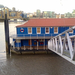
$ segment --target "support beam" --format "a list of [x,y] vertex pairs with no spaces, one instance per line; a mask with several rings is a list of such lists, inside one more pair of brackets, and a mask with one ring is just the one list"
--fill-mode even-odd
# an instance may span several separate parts
[[5,14],[4,27],[5,25],[5,39],[6,47],[6,51],[9,55],[10,53],[10,45],[9,32],[9,27],[8,23],[7,14]]
[[57,40],[57,38],[55,38],[56,48],[57,53],[58,51]]
[[55,50],[55,46],[54,39],[53,40],[53,50]]
[[66,45],[65,47],[66,43],[66,34],[63,42],[63,52],[66,48],[65,49]]
[[73,49],[71,40],[68,33],[66,33],[68,44],[70,53],[71,59],[72,61],[73,59],[73,55],[74,57],[73,53]]
[[63,53],[62,41],[61,36],[59,36],[60,45],[61,53],[62,55]]

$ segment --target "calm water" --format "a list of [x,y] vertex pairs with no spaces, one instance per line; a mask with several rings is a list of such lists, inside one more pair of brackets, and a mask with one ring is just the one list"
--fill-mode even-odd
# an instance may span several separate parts
[[[31,55],[18,55],[12,54],[11,56],[7,55],[6,56],[5,43],[5,39],[4,28],[4,24],[2,23],[0,23],[0,75],[75,75],[75,65],[72,64],[67,61],[59,56],[53,53],[49,54],[45,54]],[[20,24],[15,24],[11,23],[9,27],[10,29],[10,34],[16,33],[16,29],[15,26]],[[11,38],[10,40],[12,41]]]
[[[2,21],[0,24],[0,52],[5,52],[6,51],[5,48],[5,34],[4,27],[4,23]],[[23,23],[9,23],[9,33],[10,35],[15,34],[16,34],[16,27],[14,27]],[[11,42],[12,42],[11,38],[10,41]]]
[[[5,30],[4,25],[4,23],[2,22],[0,22],[0,59],[6,59],[6,51],[5,38],[5,33],[4,28]],[[23,23],[9,23],[9,35],[16,34],[16,27],[14,27]],[[12,39],[10,39],[10,44],[12,41]]]

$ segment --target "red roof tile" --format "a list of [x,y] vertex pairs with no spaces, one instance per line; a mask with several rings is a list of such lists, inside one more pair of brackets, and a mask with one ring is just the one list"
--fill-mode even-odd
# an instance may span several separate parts
[[74,26],[75,24],[75,18],[64,18],[58,19],[54,18],[56,19],[31,19],[27,22],[22,25],[15,26],[18,27],[47,27],[50,26],[48,27],[57,26]]

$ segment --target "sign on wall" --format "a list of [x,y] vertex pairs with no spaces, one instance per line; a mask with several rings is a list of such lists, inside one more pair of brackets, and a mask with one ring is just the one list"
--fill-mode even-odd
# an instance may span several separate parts
[[24,29],[22,28],[19,30],[22,32],[24,32]]

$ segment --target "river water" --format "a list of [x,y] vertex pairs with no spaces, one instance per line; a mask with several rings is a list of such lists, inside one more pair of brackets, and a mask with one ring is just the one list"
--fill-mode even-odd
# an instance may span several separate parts
[[[43,54],[27,55],[21,55],[11,54],[11,56],[10,56],[6,54],[5,43],[5,36],[4,31],[5,33],[4,28],[4,23],[0,23],[0,75],[75,75],[75,65],[72,64],[59,56],[53,53],[49,54]],[[9,26],[10,35],[14,33],[15,34],[16,34],[16,30],[15,26],[18,25],[19,25],[22,23],[10,23]],[[10,41],[11,42],[12,42],[11,38]]]
[[[6,51],[5,48],[5,32],[4,29],[5,31],[4,24],[2,21],[0,24],[0,52],[5,52]],[[22,23],[23,22],[15,23],[11,22],[10,24],[9,22],[9,36],[13,34],[16,34],[16,27],[17,25],[21,25]],[[10,44],[12,41],[12,39],[10,39]]]

